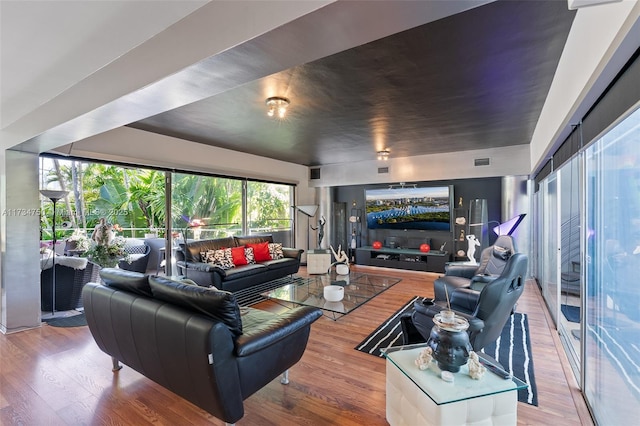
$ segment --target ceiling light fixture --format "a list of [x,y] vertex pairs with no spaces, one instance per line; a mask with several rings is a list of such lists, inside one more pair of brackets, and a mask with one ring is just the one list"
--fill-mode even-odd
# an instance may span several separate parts
[[278,118],[284,118],[286,114],[288,106],[290,102],[288,99],[281,97],[271,97],[266,99],[266,104],[268,108],[267,116],[272,117],[277,113]]
[[381,150],[377,152],[377,159],[380,160],[388,160],[390,153],[389,151],[385,149],[386,150]]

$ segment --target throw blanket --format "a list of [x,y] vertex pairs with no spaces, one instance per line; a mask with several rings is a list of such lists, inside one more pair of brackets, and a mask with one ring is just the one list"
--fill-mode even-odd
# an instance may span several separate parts
[[[85,269],[88,263],[88,258],[79,257],[61,256],[55,255],[55,263],[61,265],[66,266],[72,268],[76,270],[81,270]],[[40,266],[42,270],[49,269],[53,267],[53,257],[50,253],[46,253],[41,255]]]

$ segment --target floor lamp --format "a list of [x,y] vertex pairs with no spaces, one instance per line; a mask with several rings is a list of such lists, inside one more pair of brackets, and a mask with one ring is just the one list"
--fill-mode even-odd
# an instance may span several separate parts
[[56,204],[59,200],[64,198],[68,195],[69,191],[55,190],[40,190],[40,193],[51,200],[53,204],[53,220],[52,224],[53,242],[52,276],[52,317],[55,313],[55,304],[56,282],[55,260],[56,258]]
[[308,238],[308,242],[307,251],[311,250],[310,249],[310,234],[309,230],[310,226],[310,218],[314,216],[316,213],[319,206],[317,205],[298,205],[300,206],[295,206],[297,210],[298,210],[307,216],[308,220],[307,230]]

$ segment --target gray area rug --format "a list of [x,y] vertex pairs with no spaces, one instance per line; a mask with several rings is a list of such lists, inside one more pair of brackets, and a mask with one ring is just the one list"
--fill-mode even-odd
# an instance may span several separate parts
[[72,327],[87,326],[86,316],[83,312],[76,315],[64,317],[52,318],[42,320],[49,325],[55,327]]

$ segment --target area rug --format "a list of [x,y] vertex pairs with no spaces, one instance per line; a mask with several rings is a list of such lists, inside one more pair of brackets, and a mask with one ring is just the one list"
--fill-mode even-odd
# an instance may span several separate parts
[[304,278],[295,275],[281,278],[271,281],[249,287],[245,289],[233,292],[236,298],[237,303],[241,306],[250,306],[266,300],[268,300],[260,294],[290,284],[299,284],[304,282]]
[[42,320],[49,325],[55,327],[73,327],[86,326],[87,324],[86,318],[84,312],[83,312],[76,315],[46,319]]
[[[515,313],[510,318],[496,342],[484,348],[484,352],[498,361],[508,371],[514,376],[526,383],[528,387],[518,391],[518,401],[536,406],[538,405],[527,318],[526,314]],[[359,344],[354,349],[376,356],[381,357],[380,348],[402,345],[403,340],[400,319],[401,315],[412,310],[414,302],[425,299],[419,296],[414,296]]]
[[580,321],[580,307],[576,306],[561,304],[561,311],[565,318],[570,322],[579,323]]

